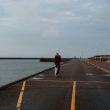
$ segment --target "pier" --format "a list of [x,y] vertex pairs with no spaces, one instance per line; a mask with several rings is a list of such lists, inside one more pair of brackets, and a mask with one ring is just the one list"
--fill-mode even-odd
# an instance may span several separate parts
[[102,69],[103,67],[92,61],[77,59],[73,59],[61,65],[60,72],[57,78],[55,78],[54,72],[54,68],[49,69],[38,74],[30,77],[11,85],[0,90],[0,110],[110,110],[110,75],[109,71],[110,73],[109,67]]

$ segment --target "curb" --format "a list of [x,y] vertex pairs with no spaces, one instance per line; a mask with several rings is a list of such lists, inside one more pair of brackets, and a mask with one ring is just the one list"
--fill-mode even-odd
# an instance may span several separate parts
[[[21,82],[25,80],[27,80],[37,75],[42,74],[42,73],[50,70],[55,68],[55,66],[52,66],[52,67],[45,69],[37,73],[33,73],[33,74],[26,77],[24,77],[15,81],[9,83],[0,87],[0,91],[1,90],[5,89],[13,85]],[[60,65],[65,65],[63,64],[68,63],[68,61],[64,62]],[[70,60],[69,59],[69,61],[70,61]]]
[[110,71],[101,67],[89,62],[86,62],[91,65],[92,65],[101,70],[105,72],[110,73]]

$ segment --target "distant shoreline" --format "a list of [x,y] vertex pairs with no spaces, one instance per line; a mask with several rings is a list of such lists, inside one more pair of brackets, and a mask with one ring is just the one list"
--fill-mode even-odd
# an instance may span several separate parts
[[[30,60],[28,59],[32,60],[39,59],[41,63],[42,62],[54,62],[54,58],[28,58],[30,57],[26,58],[22,57],[23,58],[17,57],[0,57],[1,60],[18,60],[16,59],[21,60],[28,60],[26,59]],[[62,58],[62,62],[64,62],[72,59],[73,58]]]
[[0,57],[0,59],[42,59],[40,58],[27,58],[21,57],[23,58],[17,57]]

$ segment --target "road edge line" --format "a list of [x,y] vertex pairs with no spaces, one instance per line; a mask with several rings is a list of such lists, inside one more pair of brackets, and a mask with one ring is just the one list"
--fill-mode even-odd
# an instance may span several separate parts
[[20,92],[18,100],[16,109],[19,110],[20,110],[22,102],[24,90],[25,90],[26,82],[27,81],[24,81]]
[[73,81],[73,86],[72,95],[71,106],[71,110],[75,110],[75,102],[76,90],[76,81]]
[[99,66],[98,66],[95,64],[88,62],[88,64],[89,64],[96,67],[97,68],[105,72],[110,73],[110,71]]

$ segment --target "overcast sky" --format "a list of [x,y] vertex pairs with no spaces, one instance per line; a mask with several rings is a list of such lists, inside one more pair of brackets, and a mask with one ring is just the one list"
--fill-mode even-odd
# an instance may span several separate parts
[[62,56],[63,57],[72,57],[76,56],[81,57],[79,56],[87,57],[99,54],[110,54],[110,0],[0,0],[0,57],[53,57],[56,52],[59,52]]

